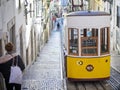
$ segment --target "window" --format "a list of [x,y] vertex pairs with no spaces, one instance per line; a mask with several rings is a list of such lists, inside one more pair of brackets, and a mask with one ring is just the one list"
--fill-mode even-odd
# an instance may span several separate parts
[[101,54],[104,54],[109,53],[109,28],[101,28],[100,32],[101,36],[101,41],[100,39],[101,43]]
[[109,13],[112,14],[112,4],[110,4]]
[[6,31],[5,35],[4,44],[7,44],[8,42],[8,36]]
[[0,58],[2,55],[2,40],[0,38]]
[[36,4],[36,17],[40,17],[41,15],[42,3],[42,1],[40,0],[38,0]]
[[1,5],[1,0],[0,1],[0,7]]
[[78,29],[74,28],[69,28],[68,35],[68,41],[69,47],[68,45],[69,50],[69,54],[74,55],[78,55],[78,49],[79,51],[78,46]]
[[18,11],[20,14],[21,10],[21,0],[19,0],[18,3]]
[[24,10],[25,18],[26,26],[28,23],[28,15],[27,17],[28,12],[27,8],[28,4],[28,2],[29,1],[25,0],[24,7],[25,5]]
[[19,7],[17,8],[21,9],[21,1],[19,0],[19,5],[18,3]]
[[91,28],[87,29],[82,29],[80,33],[81,33],[81,55],[84,56],[93,56],[98,55],[98,48],[97,50],[98,44],[98,29],[93,29],[95,28],[89,29]]
[[23,41],[23,36],[22,31],[23,27],[21,26],[19,31],[21,32],[19,34],[20,38],[20,54],[23,60],[23,44],[24,46]]
[[26,51],[26,65],[29,65],[29,48],[27,48]]
[[120,7],[118,5],[117,8],[117,25],[120,29]]
[[72,0],[72,10],[75,11],[81,10],[83,7],[83,0]]
[[76,5],[81,5],[82,3],[82,1],[80,0],[73,0],[73,4]]
[[32,4],[30,2],[30,18],[32,18]]
[[[16,47],[16,43],[15,32],[15,23],[10,29],[10,42],[12,42]],[[16,48],[15,49],[16,51]]]

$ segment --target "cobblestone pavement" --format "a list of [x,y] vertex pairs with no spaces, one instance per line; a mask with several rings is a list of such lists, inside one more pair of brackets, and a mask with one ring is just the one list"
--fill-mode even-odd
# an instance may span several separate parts
[[24,75],[23,78],[22,90],[64,90],[62,70],[61,52],[60,37],[60,32],[58,31],[53,31],[48,41],[41,51],[40,52],[38,57],[37,58],[36,62],[32,63],[34,64],[32,65],[26,70]]

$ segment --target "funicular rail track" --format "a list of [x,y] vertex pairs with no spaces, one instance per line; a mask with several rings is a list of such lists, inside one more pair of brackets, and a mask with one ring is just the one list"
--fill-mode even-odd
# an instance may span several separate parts
[[110,84],[105,81],[99,81],[95,82],[97,81],[93,82],[73,82],[67,81],[67,90],[113,90],[111,86],[109,85]]
[[111,75],[110,80],[106,81],[109,83],[110,83],[111,87],[112,85],[113,90],[120,90],[120,72],[119,72],[113,68],[111,68]]
[[78,81],[80,82],[72,82],[67,80],[66,83],[67,81],[67,90],[120,90],[120,73],[113,68],[111,68],[111,73],[110,80],[100,81],[94,81],[82,82]]

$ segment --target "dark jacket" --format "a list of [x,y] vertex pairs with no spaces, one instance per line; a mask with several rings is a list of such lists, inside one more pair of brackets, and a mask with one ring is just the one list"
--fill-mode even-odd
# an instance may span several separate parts
[[[3,75],[5,79],[6,82],[9,82],[10,72],[10,67],[12,66],[13,58],[12,59],[4,63],[1,63],[0,66],[0,71]],[[25,66],[20,56],[18,55],[14,57],[15,62],[13,63],[16,63],[18,57],[18,66],[21,68],[22,72],[25,68]]]

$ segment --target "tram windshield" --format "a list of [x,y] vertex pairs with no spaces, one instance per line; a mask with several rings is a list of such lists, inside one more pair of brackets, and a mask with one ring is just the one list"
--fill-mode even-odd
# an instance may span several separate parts
[[93,56],[98,55],[98,48],[97,50],[98,44],[97,45],[98,41],[98,29],[92,28],[90,29],[81,29],[81,55],[84,56]]
[[[69,55],[77,55],[81,54],[81,56],[98,56],[98,52],[101,55],[108,54],[110,52],[109,47],[110,46],[109,42],[110,44],[109,39],[109,28],[107,27],[103,28],[98,29],[101,31],[100,32],[100,33],[98,37],[98,30],[97,28],[84,28],[80,30],[80,31],[79,33],[79,29],[75,28],[69,28],[68,33],[68,51]],[[98,41],[98,38],[99,36],[101,38]],[[81,53],[78,52],[80,51]],[[79,34],[80,32],[80,36]],[[98,44],[99,42],[99,46]]]

